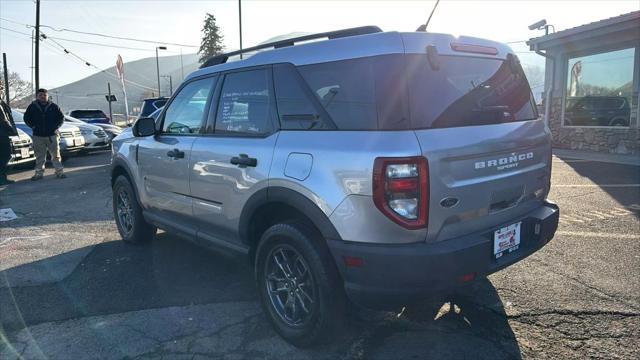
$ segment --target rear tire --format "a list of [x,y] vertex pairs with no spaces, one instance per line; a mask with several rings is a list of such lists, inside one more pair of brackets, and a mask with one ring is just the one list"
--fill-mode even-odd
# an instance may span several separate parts
[[113,187],[113,211],[119,233],[124,241],[130,243],[143,243],[151,241],[154,237],[157,230],[156,227],[146,222],[143,216],[141,207],[139,203],[130,181],[126,177],[121,175],[116,180]]
[[256,280],[262,306],[269,320],[279,335],[292,344],[299,347],[308,347],[328,340],[339,332],[344,320],[346,300],[343,285],[332,257],[319,234],[311,228],[299,223],[282,223],[271,226],[262,236],[256,253],[255,266]]

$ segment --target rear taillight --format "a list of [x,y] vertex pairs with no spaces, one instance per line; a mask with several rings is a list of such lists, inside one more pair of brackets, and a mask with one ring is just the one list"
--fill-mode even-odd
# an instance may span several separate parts
[[374,202],[378,209],[397,224],[409,229],[416,229],[426,227],[428,219],[429,186],[428,179],[428,163],[425,157],[407,157],[405,158],[377,158],[374,163],[373,182],[373,196]]

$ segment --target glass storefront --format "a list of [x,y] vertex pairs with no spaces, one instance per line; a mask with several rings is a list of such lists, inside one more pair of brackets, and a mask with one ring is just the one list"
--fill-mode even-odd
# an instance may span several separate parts
[[572,58],[568,60],[565,101],[564,126],[629,127],[632,107],[635,48],[626,49]]

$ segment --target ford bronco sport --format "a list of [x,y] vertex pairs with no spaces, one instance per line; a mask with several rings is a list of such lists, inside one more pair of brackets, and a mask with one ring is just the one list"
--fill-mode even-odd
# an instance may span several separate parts
[[245,59],[230,62],[240,51],[212,57],[188,77],[164,107],[157,126],[152,118],[139,118],[129,134],[114,139],[112,166],[113,208],[119,232],[125,241],[136,243],[150,241],[158,227],[196,242],[246,255],[254,265],[257,287],[264,311],[278,333],[296,346],[307,346],[324,338],[343,317],[347,300],[364,307],[385,308],[446,291],[496,272],[532,254],[552,239],[558,225],[559,207],[545,199],[550,189],[551,153],[549,129],[537,113],[526,77],[510,47],[482,39],[421,32],[382,32],[378,27],[363,27],[301,37],[244,49]]

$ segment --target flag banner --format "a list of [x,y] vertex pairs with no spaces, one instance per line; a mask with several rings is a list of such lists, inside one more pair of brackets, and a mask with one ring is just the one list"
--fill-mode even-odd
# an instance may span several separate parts
[[124,75],[124,63],[120,54],[118,54],[116,64],[116,69],[121,82],[123,92],[125,107],[125,120],[126,124],[129,124],[129,115],[128,102],[126,92],[125,82]]

